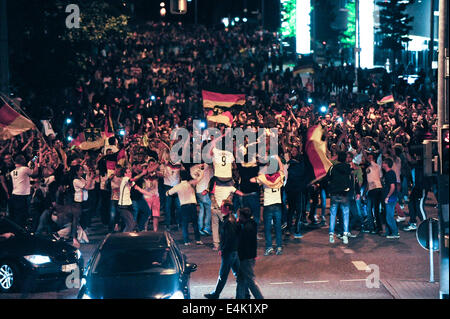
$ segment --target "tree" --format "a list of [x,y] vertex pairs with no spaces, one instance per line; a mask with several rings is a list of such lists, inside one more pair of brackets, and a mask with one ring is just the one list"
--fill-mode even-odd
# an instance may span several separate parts
[[387,0],[382,2],[378,2],[377,4],[380,8],[380,26],[377,31],[377,33],[381,34],[382,40],[381,47],[390,50],[392,55],[392,61],[395,62],[400,56],[400,54],[403,49],[403,44],[412,40],[407,36],[412,29],[410,24],[415,18],[410,16],[405,12],[407,7],[415,2],[415,0]]
[[9,57],[10,61],[12,91],[25,98],[33,94],[41,99],[36,104],[47,105],[51,103],[50,99],[63,89],[72,86],[85,75],[89,62],[86,57],[92,54],[93,50],[104,44],[110,39],[117,36],[125,38],[128,30],[128,17],[124,12],[122,1],[111,1],[85,0],[79,3],[81,20],[79,29],[68,29],[65,22],[68,15],[66,8],[71,2],[67,0],[46,1],[34,0],[17,0],[8,2]]

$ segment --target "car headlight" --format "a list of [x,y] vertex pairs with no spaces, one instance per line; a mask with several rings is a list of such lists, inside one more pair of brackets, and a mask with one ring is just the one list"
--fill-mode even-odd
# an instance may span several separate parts
[[181,291],[177,291],[168,299],[184,299],[184,295]]
[[27,255],[29,256],[24,256],[24,258],[33,264],[38,265],[49,263],[51,262],[50,258],[49,256],[37,255]]
[[78,249],[76,250],[76,254],[78,261],[80,259],[82,255],[80,250]]

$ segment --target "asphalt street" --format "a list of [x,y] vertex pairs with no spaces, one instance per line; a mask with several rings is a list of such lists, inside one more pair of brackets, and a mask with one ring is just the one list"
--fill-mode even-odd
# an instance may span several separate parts
[[[392,299],[396,296],[388,289],[390,281],[399,281],[425,283],[429,281],[429,253],[418,244],[415,232],[400,231],[400,239],[387,239],[380,236],[355,232],[359,236],[349,239],[349,245],[344,245],[338,238],[334,244],[328,243],[328,226],[323,227],[309,227],[302,239],[284,238],[284,250],[282,255],[264,256],[264,239],[258,240],[258,255],[255,272],[257,281],[265,298],[272,299]],[[172,233],[189,261],[198,265],[198,270],[191,275],[191,298],[196,299],[204,299],[203,294],[213,291],[216,283],[220,264],[220,256],[212,248],[212,237],[203,237],[204,246],[185,246],[181,244],[181,231]],[[41,287],[38,291],[27,294],[0,294],[0,299],[71,299],[76,298],[77,289],[69,289],[55,291],[47,287]],[[98,221],[89,232],[90,243],[82,245],[81,249],[86,263],[105,235],[105,228]],[[230,271],[227,284],[220,297],[222,299],[235,299],[236,280]],[[429,201],[426,206],[430,217],[436,217],[437,211],[434,207],[434,201]],[[435,275],[439,275],[438,253],[434,253]],[[405,223],[399,223],[400,227]]]

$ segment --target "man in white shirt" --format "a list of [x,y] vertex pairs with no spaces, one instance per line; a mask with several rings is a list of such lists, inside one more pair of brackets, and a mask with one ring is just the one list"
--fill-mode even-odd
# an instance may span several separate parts
[[369,232],[372,234],[377,234],[382,231],[382,220],[380,212],[380,206],[382,202],[382,181],[381,183],[382,172],[381,167],[375,161],[375,154],[369,152],[366,156],[368,161],[370,165],[366,168],[367,182],[367,192],[368,202],[367,206],[368,224],[368,229],[364,229],[363,232]]
[[[275,229],[276,241],[276,255],[282,255],[282,232],[281,228],[282,210],[282,205],[281,188],[284,184],[285,179],[284,170],[284,166],[278,156],[272,159],[272,160],[276,159],[278,163],[278,169],[276,173],[272,174],[261,174],[256,177],[250,179],[251,182],[263,185],[264,201],[264,208],[263,213],[266,249],[264,255],[267,256],[273,254],[274,250],[272,246],[272,220],[274,221],[273,225]],[[267,170],[263,169],[264,173]]]
[[208,193],[203,194],[208,188],[211,179],[213,175],[213,170],[211,165],[203,164],[194,165],[191,169],[191,176],[194,177],[196,172],[203,171],[203,176],[199,182],[196,186],[196,195],[197,201],[199,205],[199,214],[198,219],[199,231],[201,235],[211,235],[211,200]]
[[38,158],[35,162],[35,166],[33,170],[26,166],[26,158],[22,155],[18,155],[15,159],[15,169],[10,173],[13,185],[13,189],[10,204],[10,218],[20,226],[25,227],[27,219],[29,216],[29,207],[31,188],[30,181],[30,177],[36,177],[38,174]]
[[228,182],[223,182],[217,179],[212,183],[212,188],[210,193],[211,203],[211,225],[212,229],[214,250],[218,250],[220,242],[219,229],[219,224],[223,219],[223,215],[221,210],[222,206],[225,201],[232,202],[233,194],[235,194],[239,196],[243,196],[243,193],[235,188],[232,180]]
[[194,235],[197,245],[201,245],[203,244],[200,239],[200,234],[198,225],[197,208],[197,204],[195,191],[195,187],[199,181],[202,177],[202,173],[196,177],[199,179],[195,179],[188,181],[189,172],[185,171],[181,171],[182,181],[181,183],[176,185],[169,190],[168,190],[166,195],[170,196],[171,195],[177,194],[180,202],[180,209],[182,229],[183,239],[185,245],[190,245],[189,235],[188,230],[188,225],[191,221],[194,231]]

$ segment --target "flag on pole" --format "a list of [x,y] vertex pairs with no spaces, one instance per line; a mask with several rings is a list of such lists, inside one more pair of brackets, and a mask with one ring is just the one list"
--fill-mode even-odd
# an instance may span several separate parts
[[308,158],[312,166],[313,166],[314,176],[316,180],[320,179],[326,175],[329,169],[332,165],[331,161],[327,158],[326,153],[326,142],[322,141],[323,129],[321,125],[319,124],[308,129],[307,134],[307,139],[305,147]]
[[393,95],[388,95],[390,96],[387,96],[383,98],[379,101],[378,100],[378,105],[383,105],[388,103],[392,103],[394,102],[394,98]]
[[36,128],[33,122],[24,116],[20,114],[4,101],[4,102],[0,109],[0,140],[6,140],[11,138],[24,132]]
[[202,90],[203,105],[205,109],[212,109],[217,106],[228,108],[232,107],[234,105],[245,105],[245,94],[225,94],[206,90]]

